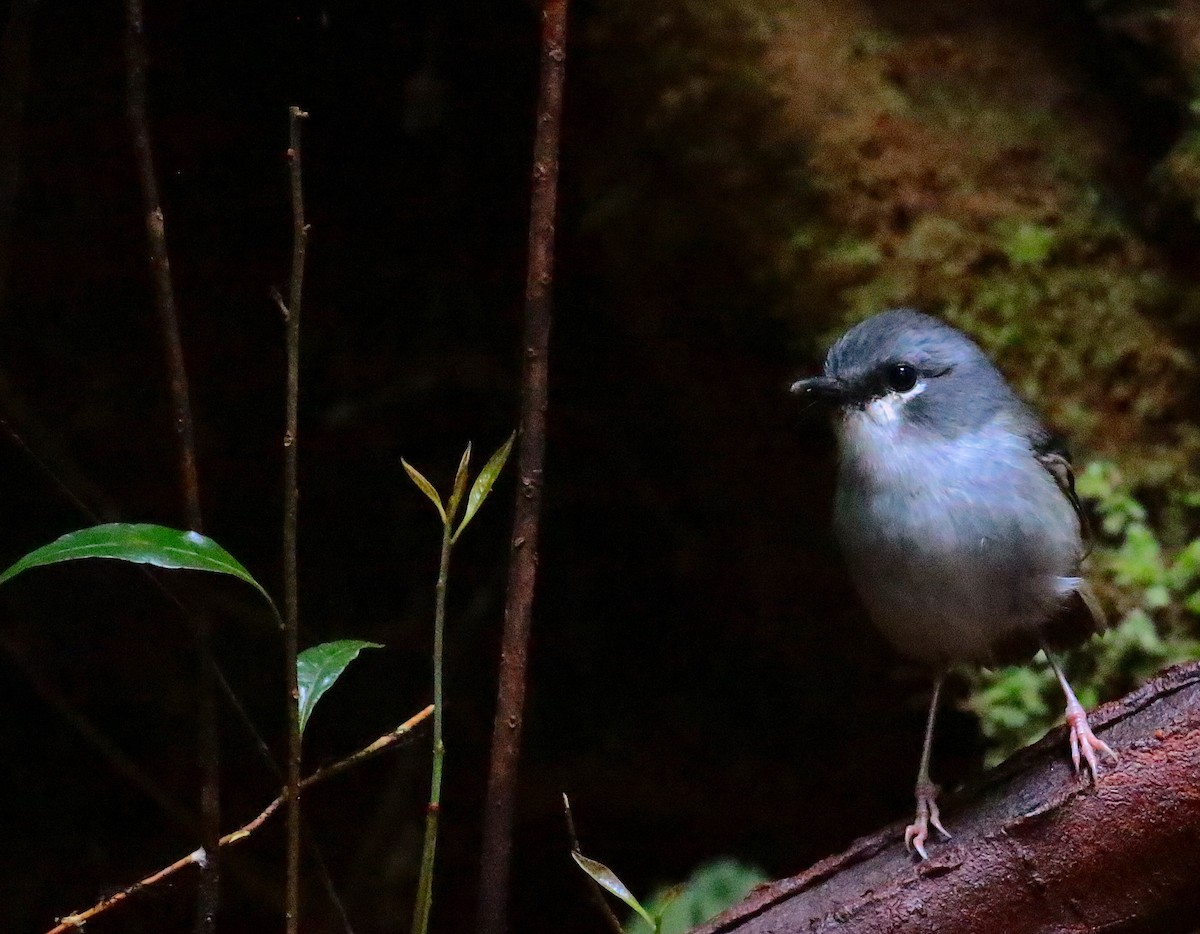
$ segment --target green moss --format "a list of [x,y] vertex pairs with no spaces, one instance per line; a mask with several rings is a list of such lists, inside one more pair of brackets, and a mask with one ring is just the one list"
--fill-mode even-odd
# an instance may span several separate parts
[[[1157,178],[1168,197],[1184,202],[1191,206],[1193,217],[1200,220],[1200,128],[1192,128],[1179,139],[1158,167]],[[1197,114],[1197,100],[1192,102],[1192,114]]]
[[[1034,106],[1002,87],[1006,64],[995,62],[987,84],[970,72],[947,79],[945,61],[971,61],[968,49],[950,49],[923,74],[903,41],[857,43],[856,68],[903,75],[887,89],[846,102],[846,116],[818,129],[809,167],[823,212],[806,220],[808,258],[808,293],[824,291],[843,313],[837,322],[821,323],[828,339],[847,325],[889,307],[911,306],[939,314],[977,339],[1019,389],[1082,454],[1081,460],[1109,459],[1081,476],[1081,490],[1094,499],[1106,526],[1089,571],[1117,622],[1112,631],[1069,654],[1067,662],[1084,703],[1118,695],[1165,664],[1200,656],[1199,517],[1179,504],[1196,483],[1200,433],[1195,422],[1196,369],[1193,354],[1171,331],[1172,323],[1200,319],[1200,290],[1177,277],[1105,191],[1098,138],[1072,115]],[[968,705],[978,714],[995,762],[1061,720],[1062,698],[1050,668],[1036,665],[968,673],[974,688]],[[1184,138],[1168,160],[1176,184],[1200,193],[1200,131]],[[1146,510],[1139,499],[1173,505]],[[875,87],[867,77],[857,87]]]
[[1048,260],[1056,240],[1056,233],[1051,227],[1022,220],[1005,219],[997,225],[997,233],[1001,240],[1001,248],[1009,263],[1015,266],[1039,266]]
[[[666,0],[650,18],[635,0],[607,0],[591,42],[621,52],[603,71],[611,100],[622,101],[588,181],[611,266],[634,295],[675,288],[674,304],[703,321],[717,303],[728,320],[771,314],[792,323],[797,345],[814,354],[847,325],[889,307],[908,306],[939,314],[975,337],[1025,396],[1071,441],[1079,462],[1110,461],[1121,482],[1091,491],[1109,526],[1093,557],[1092,575],[1120,626],[1070,656],[1082,698],[1109,696],[1155,666],[1193,652],[1200,593],[1179,583],[1200,525],[1195,511],[1179,505],[1197,483],[1200,448],[1195,355],[1183,336],[1200,324],[1200,289],[1159,253],[1108,186],[1109,168],[1127,161],[1107,107],[1088,104],[1100,94],[1050,55],[1028,54],[1002,17],[985,29],[930,35],[888,33],[860,3],[753,0]],[[1009,750],[1058,719],[1062,709],[1050,672],[1035,668],[980,674],[973,703],[997,751]],[[1159,169],[1162,185],[1200,214],[1200,128],[1183,135]],[[1120,496],[1148,505],[1138,525],[1113,525]],[[708,287],[713,271],[751,287],[733,290]]]
[[[1170,280],[1138,238],[1107,205],[1090,182],[1086,163],[1062,150],[1070,140],[1061,133],[1044,141],[1046,114],[951,106],[943,89],[928,111],[914,105],[915,125],[893,132],[905,145],[932,135],[966,136],[972,141],[954,151],[960,159],[957,171],[922,175],[919,163],[890,177],[889,186],[860,168],[844,168],[846,188],[839,192],[836,178],[821,182],[829,197],[861,200],[864,187],[898,195],[921,178],[937,208],[919,213],[899,229],[876,222],[888,213],[879,205],[850,212],[866,224],[850,238],[858,255],[874,259],[855,267],[845,262],[845,251],[832,251],[814,262],[815,274],[828,280],[847,311],[842,323],[854,322],[889,306],[912,305],[940,314],[973,335],[1057,427],[1086,449],[1129,460],[1126,466],[1140,469],[1141,478],[1185,472],[1198,449],[1171,424],[1180,416],[1182,387],[1195,368],[1190,354],[1174,343],[1156,322],[1168,319],[1187,288]],[[986,180],[1014,149],[1027,159],[1024,145],[1042,156],[1034,170],[980,196]]]

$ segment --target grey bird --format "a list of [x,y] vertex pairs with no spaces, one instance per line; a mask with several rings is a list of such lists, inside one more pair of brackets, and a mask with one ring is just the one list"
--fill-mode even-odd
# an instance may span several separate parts
[[906,844],[925,859],[930,825],[949,838],[941,822],[928,764],[939,695],[947,668],[957,663],[1008,664],[1044,648],[1065,695],[1072,759],[1078,775],[1082,759],[1094,782],[1098,771],[1097,752],[1115,760],[1117,755],[1091,731],[1083,708],[1050,650],[1076,643],[1104,627],[1104,617],[1081,575],[1086,527],[1067,454],[1028,406],[1019,399],[984,352],[963,333],[933,317],[902,308],[878,314],[847,331],[827,352],[823,375],[795,382],[791,392],[832,407],[840,455],[833,524],[853,581],[875,625],[900,653],[932,669],[934,683],[916,786],[916,817],[905,833]]

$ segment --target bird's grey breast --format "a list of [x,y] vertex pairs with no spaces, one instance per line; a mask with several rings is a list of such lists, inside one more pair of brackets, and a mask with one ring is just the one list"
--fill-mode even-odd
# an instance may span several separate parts
[[936,664],[963,660],[988,660],[992,646],[1020,627],[1035,627],[1053,615],[1074,582],[1081,548],[1074,512],[1048,472],[1035,460],[1027,437],[1001,416],[953,438],[935,436],[910,423],[886,396],[864,407],[845,410],[839,420],[841,458],[834,524],[857,587],[876,624],[903,654]]

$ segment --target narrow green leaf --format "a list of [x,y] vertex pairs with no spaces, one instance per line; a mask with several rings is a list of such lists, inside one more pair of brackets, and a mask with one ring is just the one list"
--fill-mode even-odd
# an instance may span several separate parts
[[186,569],[226,574],[237,578],[253,586],[274,606],[269,594],[250,574],[245,567],[213,540],[197,532],[179,530],[152,524],[109,523],[71,532],[25,555],[0,575],[0,584],[31,568],[88,558],[104,558],[173,569]]
[[455,477],[452,494],[447,509],[447,513],[451,522],[455,519],[465,490],[469,474],[468,470],[472,449],[472,445],[468,442],[459,464]]
[[574,849],[571,855],[580,868],[586,873],[599,885],[607,891],[615,896],[636,912],[654,929],[655,922],[651,915],[647,912],[613,871],[603,864],[584,856]]
[[312,646],[299,653],[296,660],[299,691],[299,725],[302,734],[313,710],[320,699],[364,648],[380,648],[380,644],[362,640],[346,639]]
[[493,454],[479,474],[471,488],[463,518],[452,538],[455,541],[474,516],[490,492],[510,453],[515,436],[515,431],[500,448]]
[[401,462],[405,470],[414,483],[430,500],[437,510],[444,524],[448,521],[439,495],[430,482],[418,471],[402,458]]

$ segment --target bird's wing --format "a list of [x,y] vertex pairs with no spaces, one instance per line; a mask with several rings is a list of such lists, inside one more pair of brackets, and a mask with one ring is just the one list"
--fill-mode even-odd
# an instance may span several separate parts
[[[1048,432],[1033,441],[1035,458],[1051,476],[1064,496],[1070,503],[1077,517],[1084,544],[1084,558],[1090,553],[1092,542],[1091,525],[1076,493],[1074,471],[1065,446]],[[1081,580],[1074,590],[1077,600],[1073,600],[1061,621],[1064,637],[1055,638],[1055,632],[1048,633],[1051,644],[1057,641],[1066,646],[1078,640],[1071,631],[1082,631],[1102,632],[1107,626],[1107,617],[1094,592],[1086,580]]]
[[1070,503],[1077,517],[1085,547],[1084,556],[1090,553],[1092,537],[1090,524],[1076,492],[1074,471],[1065,448],[1054,439],[1047,438],[1039,443],[1035,442],[1034,448],[1035,458],[1051,476],[1060,490]]

